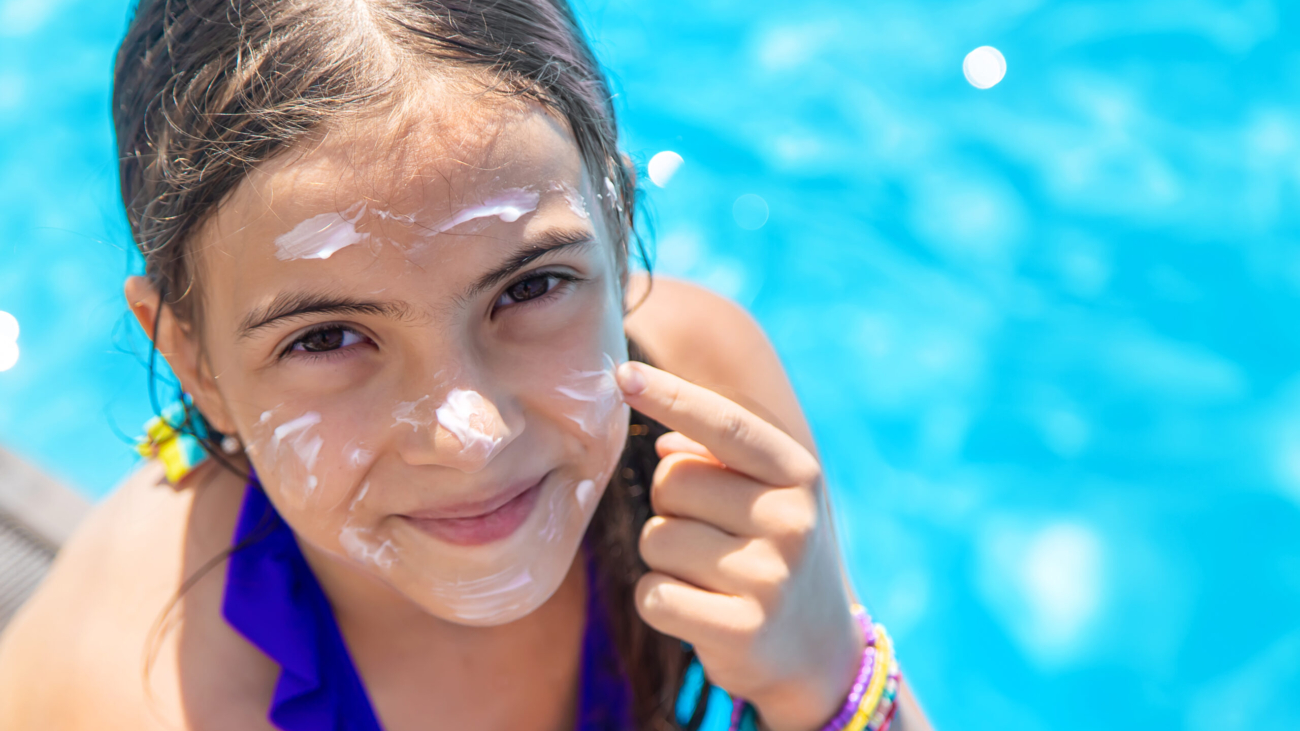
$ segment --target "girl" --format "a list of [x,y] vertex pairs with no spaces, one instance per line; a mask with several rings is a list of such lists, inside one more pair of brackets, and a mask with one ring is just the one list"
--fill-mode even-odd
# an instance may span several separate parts
[[777,731],[925,726],[900,677],[887,634],[850,603],[812,440],[775,355],[755,324],[735,307],[688,285],[628,275],[636,182],[621,153],[607,85],[564,0],[141,0],[118,55],[113,99],[124,203],[146,270],[126,283],[128,304],[186,394],[152,423],[142,451],[160,458],[117,490],[65,549],[44,587],[8,632],[0,656],[0,721],[4,728],[184,729],[649,729],[762,726]]

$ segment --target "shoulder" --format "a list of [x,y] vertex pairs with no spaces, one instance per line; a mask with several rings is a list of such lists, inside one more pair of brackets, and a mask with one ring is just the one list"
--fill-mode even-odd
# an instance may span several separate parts
[[[158,631],[198,552],[218,553],[217,523],[224,522],[219,500],[207,497],[214,486],[201,486],[204,476],[198,471],[179,489],[164,482],[160,466],[149,463],[126,480],[92,512],[62,549],[45,580],[0,637],[0,727],[39,728],[151,729],[166,726],[163,720],[182,714],[174,688],[176,681],[176,638]],[[213,525],[195,531],[194,508],[200,501]],[[146,671],[146,657],[155,659],[154,672]]]
[[815,454],[811,432],[777,352],[756,319],[739,305],[696,284],[661,276],[650,278],[641,273],[630,277],[627,300],[630,311],[625,320],[625,332],[642,346],[651,362],[681,377],[722,394],[783,429]]

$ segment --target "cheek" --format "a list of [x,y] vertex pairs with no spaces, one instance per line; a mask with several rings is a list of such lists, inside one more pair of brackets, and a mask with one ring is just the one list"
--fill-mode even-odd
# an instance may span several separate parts
[[354,418],[343,418],[328,410],[305,409],[287,405],[279,405],[260,413],[248,429],[247,448],[260,481],[279,509],[327,514],[345,504],[357,489],[358,483],[375,456],[372,446],[360,435],[366,432],[358,429]]
[[563,434],[574,460],[575,477],[578,481],[574,489],[575,497],[582,511],[590,511],[613,470],[622,452],[626,438],[629,412],[614,376],[616,366],[627,359],[625,346],[607,350],[595,349],[584,358],[574,358],[551,374],[549,379],[534,386],[534,410],[545,415],[546,421]]
[[620,288],[612,277],[604,277],[604,286],[590,294],[579,316],[553,337],[527,346],[527,352],[511,352],[509,372],[501,374],[514,383],[515,392],[525,396],[530,411],[542,416],[581,445],[585,452],[598,453],[621,452],[622,444],[619,434],[625,432],[627,413],[613,370],[627,359],[627,346],[623,328]]
[[601,353],[600,369],[571,368],[548,393],[555,413],[574,424],[583,435],[583,441],[600,443],[608,437],[615,420],[625,414],[621,392],[613,375],[617,363],[609,353]]

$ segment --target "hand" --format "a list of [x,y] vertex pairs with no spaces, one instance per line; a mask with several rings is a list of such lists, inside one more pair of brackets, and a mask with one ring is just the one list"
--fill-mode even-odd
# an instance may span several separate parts
[[753,702],[766,726],[776,731],[808,731],[819,728],[837,713],[851,688],[865,642],[851,612],[817,459],[786,433],[718,394],[641,363],[621,365],[617,377],[629,406],[677,431],[663,435],[655,444],[661,459],[652,481],[651,498],[656,515],[647,522],[640,538],[640,553],[651,570],[637,583],[636,608],[649,626],[692,644],[710,680],[732,694]]

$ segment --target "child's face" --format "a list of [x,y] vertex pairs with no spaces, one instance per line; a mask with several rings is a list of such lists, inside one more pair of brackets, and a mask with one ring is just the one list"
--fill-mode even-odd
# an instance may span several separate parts
[[203,345],[215,379],[205,409],[218,428],[239,435],[272,502],[301,539],[315,551],[370,573],[438,617],[465,624],[500,624],[528,614],[550,597],[564,577],[624,445],[628,413],[611,373],[626,357],[619,272],[601,204],[609,195],[605,181],[590,181],[570,135],[542,110],[439,95],[427,104],[338,131],[253,171],[195,239],[203,312]]

